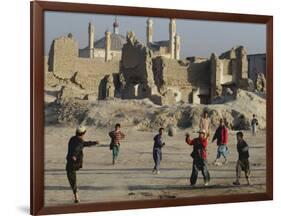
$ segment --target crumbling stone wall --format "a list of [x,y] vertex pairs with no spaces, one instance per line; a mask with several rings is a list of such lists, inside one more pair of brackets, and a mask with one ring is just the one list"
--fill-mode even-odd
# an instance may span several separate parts
[[[85,89],[89,91],[93,98],[100,99],[104,99],[108,97],[118,96],[118,91],[121,91],[116,87],[118,84],[118,80],[117,75],[119,72],[120,62],[117,60],[112,60],[105,63],[104,58],[95,58],[93,59],[79,58],[76,62],[75,68],[76,74],[72,79],[76,84],[80,85],[82,89]],[[109,95],[106,93],[109,83],[106,88],[106,82],[110,82],[111,88]]]
[[258,72],[257,77],[255,81],[255,90],[262,93],[266,93],[266,81],[265,77],[263,73],[259,73]]
[[150,98],[153,92],[156,87],[154,83],[152,67],[152,52],[145,46],[138,41],[135,36],[134,32],[129,32],[127,36],[127,43],[123,45],[122,52],[121,66],[120,70],[122,78],[122,87],[121,92],[122,98],[127,99],[135,99]]
[[248,79],[248,67],[247,52],[243,46],[235,47],[219,56],[212,54],[210,58],[190,57],[179,61],[163,55],[159,56],[153,55],[152,50],[140,43],[133,32],[129,32],[127,36],[127,43],[123,45],[120,61],[119,52],[114,56],[113,54],[110,59],[105,59],[104,50],[102,57],[88,58],[78,58],[78,46],[72,35],[55,39],[52,44],[49,54],[44,60],[49,62],[45,66],[44,70],[49,73],[45,74],[46,85],[51,84],[54,86],[65,86],[61,92],[61,98],[68,97],[74,97],[82,99],[105,99],[111,97],[117,97],[125,99],[141,99],[148,98],[158,105],[172,105],[178,102],[201,103],[207,103],[214,102],[217,98],[227,96],[235,96],[238,88],[249,90],[250,83],[258,92],[265,92],[266,88],[266,81],[264,76],[259,78],[251,83]]
[[170,59],[163,57],[156,57],[153,61],[153,66],[154,80],[158,90],[162,97],[163,104],[174,104],[177,102],[181,101],[185,102],[189,102],[189,96],[192,91],[192,87],[187,78],[187,66],[181,65],[178,61],[174,59]]
[[48,63],[49,67],[49,71],[53,72],[58,76],[62,78],[68,78],[72,76],[74,74],[75,70],[74,71],[76,61],[78,57],[78,45],[74,38],[70,36],[67,37],[63,36],[53,40],[49,53],[49,59]]
[[191,61],[188,66],[187,73],[187,77],[188,81],[192,87],[192,92],[190,93],[190,97],[189,101],[192,103],[197,104],[202,103],[206,104],[210,102],[210,94],[211,76],[210,59],[204,58],[192,58]]
[[217,97],[221,97],[224,90],[223,88],[225,85],[228,89],[228,85],[231,86],[234,91],[233,86],[243,89],[248,90],[249,86],[248,73],[248,65],[247,54],[246,49],[242,46],[234,47],[230,50],[222,54],[218,57],[213,53],[210,58],[211,66],[210,64],[211,72],[211,101],[215,100]]

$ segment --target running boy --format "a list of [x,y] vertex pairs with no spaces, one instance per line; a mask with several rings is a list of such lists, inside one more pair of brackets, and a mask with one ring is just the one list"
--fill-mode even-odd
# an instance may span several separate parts
[[227,162],[227,158],[228,150],[227,146],[228,140],[228,131],[227,127],[226,127],[223,119],[220,119],[220,124],[218,128],[217,128],[212,140],[213,143],[216,139],[217,141],[217,154],[216,158],[214,162],[214,165],[220,165],[220,163],[218,161],[221,156],[221,154],[224,158],[224,162],[222,163],[226,164]]
[[159,132],[154,138],[153,154],[154,164],[155,164],[152,173],[155,174],[160,174],[160,163],[162,159],[162,147],[166,144],[163,141],[162,137],[164,129],[164,128],[161,127],[159,130]]
[[115,126],[115,130],[110,132],[109,135],[111,139],[110,150],[112,150],[112,164],[115,165],[120,149],[120,141],[125,138],[125,136],[121,131],[121,126],[118,122]]

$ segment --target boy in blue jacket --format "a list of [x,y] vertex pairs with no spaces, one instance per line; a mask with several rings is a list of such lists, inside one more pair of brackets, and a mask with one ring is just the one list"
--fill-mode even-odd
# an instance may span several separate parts
[[162,147],[166,144],[163,141],[162,137],[164,129],[164,128],[161,127],[159,130],[159,132],[154,138],[153,155],[154,162],[155,164],[152,173],[155,174],[160,174],[160,163],[162,159]]

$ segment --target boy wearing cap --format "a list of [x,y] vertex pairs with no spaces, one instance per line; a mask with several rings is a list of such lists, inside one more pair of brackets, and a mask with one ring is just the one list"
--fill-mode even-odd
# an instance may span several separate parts
[[109,135],[111,139],[110,148],[111,151],[112,149],[112,164],[115,165],[120,149],[120,144],[121,140],[125,138],[125,136],[121,131],[121,126],[118,122],[115,126],[115,130],[110,132]]
[[67,177],[73,192],[74,196],[74,200],[75,204],[80,202],[77,190],[76,171],[78,171],[81,167],[82,169],[83,161],[83,148],[99,144],[99,142],[97,141],[84,141],[84,139],[83,138],[86,132],[86,128],[83,126],[78,126],[76,130],[76,135],[70,138],[69,142],[68,143],[68,152],[66,157],[67,163],[66,165]]
[[154,165],[155,163],[152,173],[155,174],[160,174],[160,163],[162,159],[162,148],[165,144],[162,139],[162,135],[164,130],[165,129],[161,127],[159,130],[159,132],[154,138],[153,153]]
[[216,139],[217,141],[217,155],[215,160],[213,164],[216,165],[220,165],[220,163],[218,161],[221,156],[221,154],[224,158],[224,162],[222,163],[226,164],[227,162],[227,158],[228,150],[227,146],[228,140],[228,131],[227,127],[226,127],[223,119],[220,119],[220,124],[218,128],[217,128],[212,140],[213,143]]
[[250,164],[248,159],[249,157],[249,149],[248,145],[244,139],[243,138],[243,134],[242,132],[238,132],[236,135],[237,139],[237,143],[238,159],[236,166],[236,181],[232,183],[235,185],[240,185],[240,181],[239,181],[241,173],[241,171],[244,171],[248,186],[249,185],[251,184],[250,179]]
[[192,140],[191,141],[190,136],[187,132],[186,137],[186,143],[193,146],[193,150],[191,154],[192,159],[193,157],[192,173],[190,178],[190,182],[191,186],[195,186],[198,176],[198,171],[201,171],[204,179],[204,185],[206,186],[208,185],[210,180],[210,176],[207,165],[207,154],[206,150],[208,143],[208,136],[206,136],[206,132],[205,130],[201,130],[197,133],[199,133],[198,137]]

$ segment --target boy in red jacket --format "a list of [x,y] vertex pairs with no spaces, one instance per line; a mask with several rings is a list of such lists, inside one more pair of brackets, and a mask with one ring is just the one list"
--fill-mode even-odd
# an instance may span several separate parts
[[218,128],[217,128],[212,140],[213,143],[216,139],[217,141],[217,146],[218,146],[217,150],[217,154],[216,158],[214,162],[214,165],[220,165],[220,163],[218,161],[222,154],[223,158],[224,156],[224,160],[223,164],[227,164],[228,160],[227,162],[228,147],[227,149],[228,137],[228,130],[224,123],[224,120],[222,119],[220,119],[220,124]]
[[191,186],[195,186],[198,176],[198,171],[201,171],[204,179],[204,185],[206,186],[208,185],[210,180],[210,176],[207,165],[207,154],[206,149],[208,144],[208,140],[206,136],[206,132],[204,129],[197,132],[200,133],[198,137],[192,140],[191,141],[190,136],[187,132],[186,137],[186,143],[193,146],[193,150],[191,154],[192,159],[193,157],[192,173],[190,178],[190,182]]

